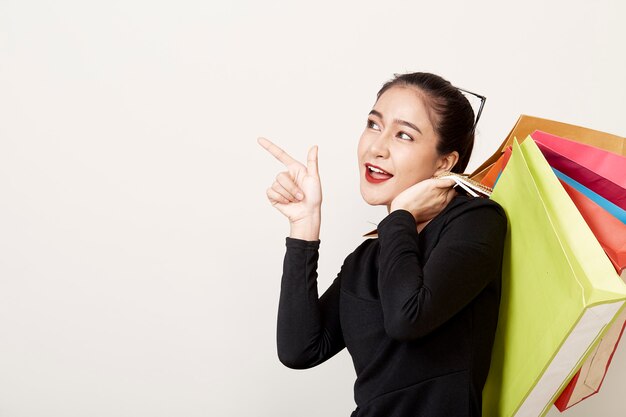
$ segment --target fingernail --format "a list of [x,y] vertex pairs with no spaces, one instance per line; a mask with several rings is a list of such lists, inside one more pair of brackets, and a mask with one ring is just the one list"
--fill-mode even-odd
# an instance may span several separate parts
[[296,196],[298,200],[302,200],[304,197],[302,193],[297,193]]

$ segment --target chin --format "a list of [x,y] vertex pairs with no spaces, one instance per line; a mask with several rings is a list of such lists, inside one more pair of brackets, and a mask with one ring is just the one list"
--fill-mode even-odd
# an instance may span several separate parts
[[371,190],[365,190],[361,186],[361,195],[363,199],[368,205],[375,206],[382,206],[380,205],[388,206],[391,204],[389,199],[379,195],[373,195],[376,193],[372,193]]

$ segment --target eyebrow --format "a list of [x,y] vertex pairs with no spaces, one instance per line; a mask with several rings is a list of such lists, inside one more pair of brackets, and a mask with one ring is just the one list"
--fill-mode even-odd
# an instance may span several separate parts
[[[398,119],[394,119],[393,122],[402,125],[409,127],[417,131],[422,135],[422,131],[415,125],[414,124],[404,120]],[[382,120],[384,120],[384,119],[383,115],[379,112],[375,110],[371,110],[369,114],[374,115],[378,117]]]

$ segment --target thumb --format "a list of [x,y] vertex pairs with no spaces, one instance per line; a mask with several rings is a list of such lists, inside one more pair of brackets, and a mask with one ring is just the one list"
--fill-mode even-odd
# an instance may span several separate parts
[[307,174],[319,178],[318,159],[318,146],[316,145],[309,150],[307,158]]

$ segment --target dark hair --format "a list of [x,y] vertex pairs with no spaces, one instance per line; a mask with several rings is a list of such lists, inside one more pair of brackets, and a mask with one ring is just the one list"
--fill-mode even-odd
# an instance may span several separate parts
[[385,83],[377,93],[377,99],[390,88],[396,86],[411,86],[417,88],[424,96],[427,105],[433,111],[430,117],[436,133],[439,138],[437,145],[437,150],[440,155],[445,155],[457,150],[459,159],[451,172],[463,173],[467,166],[472,152],[474,141],[474,112],[467,98],[455,87],[448,81],[437,75],[429,73],[418,72],[404,74],[395,74],[394,78]]

